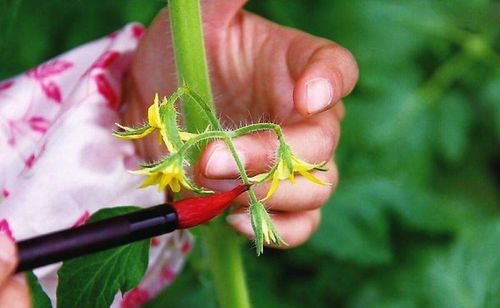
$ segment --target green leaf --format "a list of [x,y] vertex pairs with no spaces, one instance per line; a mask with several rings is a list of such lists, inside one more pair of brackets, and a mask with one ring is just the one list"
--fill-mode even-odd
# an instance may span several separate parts
[[[94,308],[101,307],[106,308],[110,306],[117,292],[121,291],[122,295],[139,284],[146,271],[148,264],[150,241],[144,240],[101,252],[67,261],[63,265],[58,273],[59,281],[57,292],[58,307],[85,307]],[[128,213],[140,209],[136,207],[128,206],[103,209],[92,215],[88,222],[92,222]]]
[[469,133],[471,129],[472,115],[472,111],[464,97],[455,93],[445,97],[442,101],[437,102],[437,106],[435,123],[436,135],[436,145],[438,150],[448,162],[457,162],[462,158],[468,145]]
[[[336,194],[323,209],[323,219],[318,232],[312,237],[311,242],[315,249],[340,259],[353,261],[362,264],[387,264],[392,258],[389,240],[389,226],[388,219],[384,213],[385,201],[375,195],[372,187],[364,182],[352,182],[340,187]],[[385,186],[385,191],[379,194],[387,196],[392,195],[391,187]]]
[[32,308],[52,308],[52,305],[50,299],[44,291],[41,286],[39,282],[37,277],[31,272],[26,272],[25,275],[30,291],[31,295]]
[[402,255],[399,264],[384,272],[373,275],[359,291],[351,304],[352,307],[430,307],[457,308],[480,307],[500,307],[500,281],[498,277],[500,273],[500,256],[498,252],[498,243],[500,243],[500,218],[495,220],[485,221],[482,226],[477,226],[467,229],[447,248],[439,248],[434,245],[422,245],[413,243],[413,250]]
[[488,111],[490,117],[492,117],[493,122],[496,133],[497,140],[500,140],[500,105],[499,101],[500,95],[500,70],[497,70],[496,74],[487,83],[484,87],[482,93],[482,98],[487,106],[489,110]]
[[434,303],[433,307],[500,307],[500,263],[499,245],[500,241],[500,218],[492,222],[483,224],[465,232],[461,240],[446,253],[438,258],[433,259],[426,270],[426,281],[428,285],[426,297]]

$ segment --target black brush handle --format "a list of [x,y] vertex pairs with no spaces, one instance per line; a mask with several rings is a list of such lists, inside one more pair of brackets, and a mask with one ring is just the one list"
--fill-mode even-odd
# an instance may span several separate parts
[[17,242],[19,257],[19,262],[16,272],[28,271],[35,268],[84,255],[108,249],[129,243],[174,231],[178,226],[178,216],[172,205],[164,204],[84,225],[79,227],[56,232]]

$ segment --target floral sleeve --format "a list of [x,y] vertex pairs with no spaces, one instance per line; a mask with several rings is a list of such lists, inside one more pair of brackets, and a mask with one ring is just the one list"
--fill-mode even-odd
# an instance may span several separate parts
[[[130,141],[118,140],[111,135],[120,105],[121,82],[133,56],[137,45],[144,31],[143,26],[132,24],[98,41],[87,44],[40,65],[14,78],[0,82],[0,231],[17,240],[61,229],[83,224],[92,213],[102,208],[129,204],[149,206],[163,202],[164,196],[153,188],[137,190],[141,179],[126,171],[135,168],[138,158]],[[181,267],[185,256],[190,249],[192,240],[187,232],[177,232],[153,239],[148,272],[139,286],[126,294],[117,294],[112,307],[135,307],[146,301],[171,282]],[[60,265],[52,265],[34,271],[54,303],[57,284],[56,272]]]

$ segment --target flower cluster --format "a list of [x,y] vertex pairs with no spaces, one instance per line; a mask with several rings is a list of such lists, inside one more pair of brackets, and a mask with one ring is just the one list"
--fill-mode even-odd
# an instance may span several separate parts
[[[263,130],[270,130],[276,133],[279,144],[276,155],[277,161],[269,171],[249,178],[236,151],[232,151],[233,157],[237,164],[244,183],[257,185],[271,181],[270,187],[264,199],[258,200],[252,187],[248,192],[250,201],[249,210],[252,225],[256,238],[257,254],[263,253],[263,244],[274,245],[286,245],[281,238],[275,228],[269,215],[262,203],[272,197],[281,182],[285,180],[295,183],[295,176],[299,174],[312,182],[322,185],[330,185],[310,173],[315,170],[324,171],[325,162],[314,164],[308,163],[295,156],[286,143],[279,125],[271,123],[258,123],[245,126],[232,131],[224,130],[208,105],[198,95],[188,88],[182,87],[169,97],[164,97],[161,101],[156,94],[153,103],[148,109],[148,116],[147,123],[137,127],[129,127],[117,124],[118,130],[113,131],[114,136],[124,139],[141,139],[157,130],[159,142],[165,145],[170,154],[155,163],[141,164],[141,169],[130,172],[135,174],[147,176],[140,186],[140,188],[157,184],[159,192],[168,187],[174,192],[179,192],[182,188],[199,193],[210,193],[210,191],[196,186],[188,176],[185,168],[189,165],[189,149],[201,142],[217,139],[223,140],[229,147],[234,149],[233,138]],[[178,125],[175,102],[183,96],[189,96],[205,113],[212,125],[203,132],[194,134],[183,131]]]

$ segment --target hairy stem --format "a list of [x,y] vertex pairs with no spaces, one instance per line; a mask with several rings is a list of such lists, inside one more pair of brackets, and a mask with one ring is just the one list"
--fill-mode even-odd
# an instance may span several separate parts
[[[204,45],[201,13],[199,0],[168,0],[174,51],[180,83],[192,89],[206,102],[213,102]],[[236,233],[232,231],[223,218],[217,218],[203,232],[208,254],[208,262],[213,275],[220,305],[224,308],[240,307],[245,308],[250,306],[248,293],[243,266],[240,244],[241,240]],[[183,106],[184,117],[187,129],[191,132],[198,132],[203,131],[211,124],[204,115],[203,109],[191,97]],[[201,151],[193,151],[192,160],[197,160]]]
[[214,129],[218,130],[222,130],[222,127],[219,121],[210,107],[209,103],[203,100],[203,98],[189,88],[185,87],[184,92],[185,90],[184,95],[186,95],[190,97],[204,112],[208,120]]

